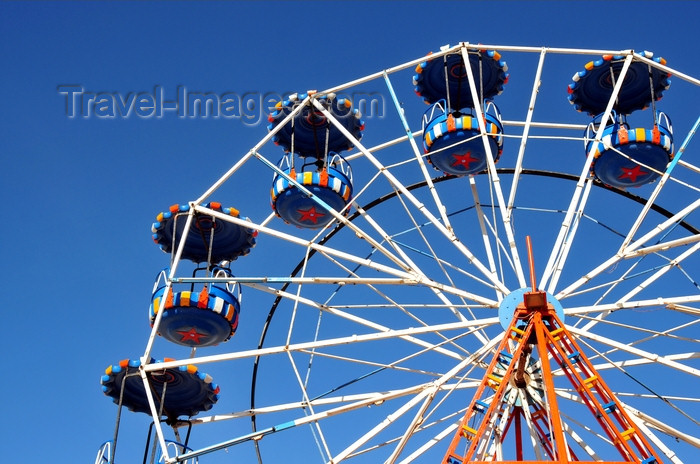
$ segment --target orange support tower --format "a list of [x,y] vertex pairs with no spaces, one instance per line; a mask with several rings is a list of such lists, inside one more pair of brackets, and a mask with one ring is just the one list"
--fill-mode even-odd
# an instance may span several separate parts
[[[512,463],[527,463],[551,462],[566,463],[661,464],[662,462],[641,431],[624,410],[621,404],[599,375],[562,322],[553,305],[548,301],[546,292],[537,290],[530,242],[528,236],[528,247],[532,290],[523,293],[523,301],[516,306],[509,326],[463,418],[441,464],[471,464],[491,462]],[[561,419],[552,374],[552,362],[561,369],[581,402],[596,419],[602,433],[619,453],[620,460],[604,461]],[[525,445],[533,446],[526,461]],[[581,450],[581,459],[575,452],[574,448]],[[510,433],[513,439],[505,441]]]

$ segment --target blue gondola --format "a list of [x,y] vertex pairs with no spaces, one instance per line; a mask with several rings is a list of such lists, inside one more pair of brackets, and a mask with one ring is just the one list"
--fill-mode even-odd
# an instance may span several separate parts
[[[432,104],[446,98],[451,108],[460,109],[475,106],[470,88],[468,77],[462,55],[458,53],[427,60],[418,65],[413,80],[414,90],[428,104]],[[488,99],[500,94],[508,78],[507,66],[497,51],[491,50],[470,50],[468,54],[476,88],[476,93],[481,101]]]
[[[241,256],[247,255],[256,242],[257,231],[243,226],[222,220],[218,220],[212,216],[204,214],[195,214],[186,240],[181,258],[193,261],[197,263],[206,262],[214,264],[224,261],[232,261]],[[170,207],[167,211],[159,213],[151,229],[153,240],[165,252],[170,253],[176,250],[182,235],[190,209],[189,205],[176,205]],[[203,206],[233,217],[240,217],[239,211],[234,208],[223,208],[220,203],[210,202]]]
[[[272,138],[274,143],[283,147],[286,152],[292,152],[304,157],[323,158],[327,152],[339,152],[353,148],[353,143],[315,107],[308,102],[305,107],[288,123],[283,126]],[[360,141],[364,127],[360,112],[352,107],[352,102],[346,98],[338,98],[333,94],[312,97],[334,116],[354,138]],[[285,100],[277,103],[274,110],[268,117],[268,130],[272,131],[297,107],[307,98],[308,94],[292,94]]]
[[[487,150],[482,139],[478,120],[473,109],[469,109],[458,112],[449,112],[445,100],[439,100],[427,110],[423,117],[423,144],[424,152],[429,154],[428,159],[435,168],[446,173],[456,175],[465,175],[477,173],[485,169],[487,165]],[[500,112],[497,107],[492,101],[488,101],[484,107],[485,129],[490,152],[496,163],[499,159],[503,149],[503,128]]]
[[[169,341],[180,345],[196,347],[203,347],[216,345],[227,340],[234,335],[238,326],[240,310],[240,287],[236,285],[216,284],[206,285],[197,291],[171,291],[166,295],[165,270],[160,272],[156,280],[149,310],[149,318],[152,326],[162,305],[164,311],[158,329],[158,333]],[[212,272],[212,277],[232,277],[230,270],[216,267]]]
[[[352,197],[352,172],[348,163],[338,152],[352,148],[352,140],[340,131],[324,114],[314,107],[312,101],[303,102],[309,95],[294,95],[276,105],[276,109],[270,116],[268,130],[279,130],[272,139],[286,151],[278,166],[283,174],[274,173],[271,191],[271,205],[276,214],[286,222],[302,228],[321,228],[334,219],[331,209],[347,215],[347,207]],[[338,120],[351,136],[358,141],[361,137],[364,126],[359,111],[353,109],[350,100],[329,94],[317,96],[312,94],[312,99],[329,111],[333,118]],[[282,120],[302,104],[306,106],[282,127],[278,127]],[[302,191],[294,182],[304,187],[308,192]]]
[[[175,368],[169,368],[162,371],[149,374],[150,386],[154,395],[157,408],[162,408],[163,415],[173,422],[179,417],[190,417],[212,408],[219,398],[219,387],[214,383],[209,375],[199,372],[196,366],[188,365]],[[139,373],[140,361],[126,359],[108,367],[101,379],[101,383],[104,394],[111,397],[115,403],[125,406],[130,410],[136,412],[151,413],[144,387],[144,383]],[[162,394],[165,386],[165,395]]]
[[593,140],[600,124],[602,115],[598,115],[589,125],[585,134],[586,155],[593,151],[594,159],[591,169],[594,175],[602,182],[608,185],[620,188],[636,187],[653,181],[665,170],[674,153],[672,127],[669,118],[662,112],[656,112],[656,123],[652,129],[640,128],[630,129],[625,117],[614,112],[611,117],[614,122],[606,125],[600,143]]
[[[576,73],[573,77],[573,81],[568,87],[568,99],[577,111],[588,113],[592,116],[604,112],[611,97],[616,80],[619,76],[624,63],[625,56],[606,55],[600,59],[587,63],[582,71]],[[665,90],[670,86],[670,74],[639,60],[633,60],[629,67],[617,99],[614,104],[613,108],[618,114],[627,115],[634,111],[646,108],[654,101],[661,99]],[[645,51],[638,54],[665,66],[666,62],[662,57],[654,57],[651,52]]]
[[[293,154],[286,154],[281,160],[279,166],[284,173],[306,188],[315,196],[333,209],[346,215],[348,211],[346,207],[352,197],[352,172],[350,166],[341,155],[331,152],[326,167],[319,168],[317,163],[304,163],[298,171],[292,167]],[[271,193],[271,205],[274,211],[286,222],[302,228],[319,228],[324,226],[334,219],[333,215],[316,201],[291,183],[284,177],[276,173],[273,178]]]

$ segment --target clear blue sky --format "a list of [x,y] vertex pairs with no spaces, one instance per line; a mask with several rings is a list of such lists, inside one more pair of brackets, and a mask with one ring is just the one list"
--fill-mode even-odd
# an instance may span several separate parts
[[[5,206],[2,234],[3,263],[0,267],[4,300],[4,334],[0,339],[5,368],[0,380],[0,398],[5,420],[0,436],[3,463],[92,463],[98,445],[112,436],[116,407],[100,392],[99,379],[107,364],[141,355],[149,332],[146,312],[154,275],[168,262],[151,241],[149,227],[156,214],[171,205],[196,198],[266,132],[256,113],[250,118],[179,118],[173,111],[158,117],[147,107],[126,117],[86,117],[82,106],[73,107],[67,93],[76,86],[89,93],[162,93],[166,101],[175,99],[179,88],[219,94],[282,93],[311,88],[324,89],[419,56],[442,45],[462,41],[513,45],[652,50],[688,74],[700,76],[700,53],[695,41],[700,4],[688,1],[531,1],[199,2],[4,2],[0,2],[0,160],[0,187]],[[145,420],[134,424],[133,436],[145,436]],[[237,388],[230,381],[222,386],[222,394],[233,394]],[[241,210],[245,213],[245,200],[237,200]]]

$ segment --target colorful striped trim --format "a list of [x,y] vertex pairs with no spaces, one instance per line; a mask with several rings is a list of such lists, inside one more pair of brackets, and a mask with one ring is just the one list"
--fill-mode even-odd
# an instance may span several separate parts
[[[329,189],[337,193],[346,203],[350,200],[352,192],[352,187],[344,175],[335,175],[335,170],[331,169],[326,171],[316,172],[309,171],[296,173],[295,180],[299,183],[305,186],[317,186]],[[279,195],[291,187],[294,188],[293,184],[283,177],[277,177],[273,183],[271,191],[271,196],[273,203]],[[287,169],[284,173],[290,174],[291,170]]]
[[[435,119],[442,119],[442,121],[434,123],[430,127],[424,134],[424,150],[427,154],[434,141],[444,134],[460,131],[473,131],[475,136],[480,133],[478,119],[469,115],[453,118],[451,114],[447,116],[440,116]],[[489,136],[495,140],[499,148],[499,155],[502,151],[503,143],[502,128],[492,122],[486,121],[486,131]]]
[[[598,158],[602,153],[611,148],[615,148],[632,143],[650,143],[664,148],[669,155],[669,159],[673,159],[673,147],[672,138],[657,129],[649,129],[639,128],[628,130],[622,127],[617,131],[613,131],[611,127],[610,131],[606,129],[601,141],[596,144],[594,148],[594,158]],[[591,146],[594,142],[588,142],[586,153],[590,152]]]
[[[205,289],[201,292],[194,292],[186,291],[170,293],[164,307],[166,311],[171,308],[184,307],[205,309],[219,314],[230,322],[232,326],[238,324],[238,314],[240,310],[239,304],[233,294],[224,291],[218,287],[212,287],[212,293],[206,293]],[[155,293],[149,308],[149,314],[151,325],[152,325],[159,310],[164,291],[164,287]]]

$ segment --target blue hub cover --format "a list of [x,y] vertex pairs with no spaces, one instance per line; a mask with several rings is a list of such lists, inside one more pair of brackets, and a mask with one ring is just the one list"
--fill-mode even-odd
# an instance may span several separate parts
[[[523,303],[524,294],[531,291],[530,287],[526,287],[514,291],[504,297],[499,306],[498,314],[499,316],[499,321],[504,330],[507,330],[511,323],[516,309],[519,304]],[[550,293],[546,292],[547,302],[553,306],[557,315],[563,324],[565,317],[563,307]]]

